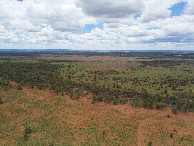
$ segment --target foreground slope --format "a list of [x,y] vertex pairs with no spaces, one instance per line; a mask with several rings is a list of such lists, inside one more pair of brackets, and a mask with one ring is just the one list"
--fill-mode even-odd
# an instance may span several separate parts
[[[194,117],[194,113],[184,113],[172,114],[170,109],[159,110],[149,109],[135,108],[129,105],[131,104],[121,105],[115,105],[104,103],[99,103],[91,104],[92,98],[88,95],[87,97],[76,100],[71,100],[68,95],[62,96],[40,90],[24,88],[20,91],[13,88],[6,91],[0,90],[0,95],[4,103],[0,105],[0,145],[130,145],[188,145],[193,145]],[[27,128],[31,130],[26,136],[26,130]]]

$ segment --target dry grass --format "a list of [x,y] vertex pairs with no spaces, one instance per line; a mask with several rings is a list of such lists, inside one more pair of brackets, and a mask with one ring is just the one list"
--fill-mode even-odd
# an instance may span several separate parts
[[[152,141],[154,145],[193,145],[194,113],[179,113],[176,115],[172,115],[170,109],[162,110],[151,110],[139,108],[133,108],[130,104],[122,105],[115,105],[103,103],[99,103],[91,104],[91,100],[89,96],[86,98],[82,98],[79,100],[72,100],[67,96],[60,96],[47,92],[49,91],[32,90],[25,87],[21,92],[14,89],[11,89],[6,92],[0,89],[0,95],[2,96],[4,103],[0,105],[0,145],[48,145],[52,143],[55,145],[129,145],[147,145],[148,141]],[[23,134],[24,136],[24,130],[26,126],[30,126],[33,131],[30,135],[28,141],[24,141]],[[173,133],[173,138],[170,137],[170,133]],[[169,113],[170,118],[166,117]]]

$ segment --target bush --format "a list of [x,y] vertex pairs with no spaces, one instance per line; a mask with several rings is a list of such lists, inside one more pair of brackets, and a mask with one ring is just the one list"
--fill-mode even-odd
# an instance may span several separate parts
[[167,104],[163,103],[157,103],[156,105],[156,109],[161,109],[167,107]]
[[170,118],[170,114],[169,115],[168,113],[167,118]]
[[144,100],[143,105],[144,108],[147,108],[152,109],[153,107],[153,101],[150,99],[146,99],[148,100]]
[[32,84],[30,84],[30,88],[33,89],[34,87],[34,85]]
[[152,146],[153,145],[152,141],[149,141],[147,144],[147,146]]
[[103,137],[104,135],[105,137],[106,133],[103,129]]
[[80,98],[79,94],[77,94],[75,93],[73,97],[74,100],[79,100]]
[[118,100],[116,99],[114,99],[113,102],[114,105],[117,105],[118,104]]
[[24,134],[24,141],[27,141],[29,137],[29,135],[28,134]]
[[6,91],[8,90],[8,86],[6,84],[4,87],[3,85],[3,90]]
[[95,101],[93,100],[92,99],[91,104],[95,104]]
[[32,132],[32,131],[31,127],[26,127],[25,130],[25,134],[31,134]]
[[4,103],[3,102],[2,98],[0,96],[0,104]]
[[54,146],[54,143],[50,143],[49,146]]
[[17,88],[17,90],[22,90],[22,86],[20,85],[18,85]]
[[164,94],[168,94],[168,92],[165,88],[164,93]]
[[93,98],[94,101],[101,102],[103,101],[103,97],[102,96],[98,96],[94,95]]
[[177,108],[173,107],[172,109],[172,113],[175,114],[177,114]]
[[174,87],[173,85],[172,90],[177,90],[175,86]]
[[173,138],[173,133],[170,133],[170,138]]
[[141,107],[142,104],[140,99],[136,98],[132,100],[131,104],[132,106]]
[[114,105],[117,105],[119,103],[119,99],[115,97],[113,97],[112,101]]
[[120,103],[122,104],[126,104],[128,101],[128,99],[124,98],[120,98]]
[[25,128],[24,137],[24,141],[27,141],[28,140],[29,136],[32,132],[32,131],[31,127],[27,127]]

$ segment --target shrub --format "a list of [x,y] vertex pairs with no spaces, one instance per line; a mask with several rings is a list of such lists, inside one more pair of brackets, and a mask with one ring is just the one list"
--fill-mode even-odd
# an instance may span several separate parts
[[113,101],[114,106],[115,105],[119,104],[118,103],[118,102],[115,98]]
[[80,98],[79,94],[77,94],[75,93],[73,97],[74,101],[75,100],[81,99]]
[[126,104],[128,101],[128,99],[124,98],[120,98],[120,103],[122,104]]
[[133,98],[131,105],[132,103],[132,106],[140,107],[142,104],[140,99],[136,98],[134,100]]
[[113,104],[116,105],[120,102],[119,101],[118,98],[114,97],[112,100]]
[[177,90],[175,86],[172,86],[172,90]]
[[156,105],[156,109],[161,109],[166,107],[168,105],[164,103],[157,103]]
[[169,93],[168,92],[165,88],[164,93],[165,94]]
[[0,96],[0,104],[4,103],[3,102],[2,98]]
[[95,104],[95,101],[93,100],[92,99],[91,104]]
[[172,109],[172,113],[175,114],[177,114],[177,108],[173,107]]
[[54,146],[54,143],[50,143],[49,146]]
[[24,141],[27,141],[29,137],[29,136],[32,132],[32,131],[31,127],[26,127],[24,133]]
[[29,137],[29,135],[28,134],[24,134],[24,141],[27,141]]
[[111,103],[112,99],[112,97],[107,95],[104,99],[105,102],[107,103]]
[[6,91],[8,90],[8,86],[6,84],[4,87],[3,85],[3,90]]
[[152,146],[153,145],[152,141],[149,141],[147,144],[147,146]]
[[25,130],[25,134],[31,134],[32,132],[32,131],[31,127],[26,127]]
[[173,138],[173,133],[170,133],[170,138]]
[[17,90],[22,90],[22,86],[20,85],[18,85],[17,88]]
[[93,98],[94,101],[101,102],[103,101],[103,97],[102,96],[98,96],[94,95]]
[[148,108],[152,109],[153,107],[153,101],[150,99],[146,99],[148,100],[144,100],[143,105],[144,108]]
[[34,87],[34,85],[32,84],[30,84],[30,88],[33,89]]
[[104,130],[103,131],[103,136],[107,135],[106,134]]

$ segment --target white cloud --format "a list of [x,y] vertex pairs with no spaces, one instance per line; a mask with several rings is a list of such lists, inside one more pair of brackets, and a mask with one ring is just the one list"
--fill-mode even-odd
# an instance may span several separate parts
[[192,0],[188,0],[188,3],[187,1],[188,6],[186,10],[186,13],[192,15],[194,15],[194,1]]
[[168,42],[173,41],[178,43],[179,42],[185,42],[190,41],[194,42],[193,33],[194,35],[194,16],[192,15],[184,15],[175,17],[171,18],[167,18],[162,20],[152,22],[147,25],[160,27],[160,30],[162,30],[164,34],[163,36],[156,38],[162,41]]
[[92,23],[96,22],[95,21],[95,19],[84,15],[84,14],[81,9],[76,7],[75,4],[69,3],[63,3],[63,1],[60,1],[60,3],[56,3],[54,0],[53,3],[50,1],[48,2],[43,2],[36,4],[32,7],[29,7],[27,11],[27,16],[30,16],[30,21],[35,25],[38,23],[50,26],[56,30],[61,31],[74,31],[79,30],[83,28],[85,24]]
[[128,25],[130,21],[131,17],[137,13],[141,13],[144,8],[144,4],[142,0],[100,0],[80,0],[77,2],[77,6],[81,8],[86,15],[98,18],[99,19],[109,27],[113,28],[118,27],[121,25]]
[[133,14],[141,12],[144,6],[142,2],[144,1],[140,0],[103,0],[98,0],[94,1],[90,0],[81,0],[76,4],[81,7],[86,14],[92,16],[102,18],[121,18],[128,17]]
[[83,28],[85,24],[90,23],[94,23],[95,19],[87,16],[82,12],[81,8],[77,8],[73,1],[68,1],[58,0],[56,1],[52,0],[48,1],[42,0],[44,1],[37,2],[33,0],[24,0],[23,2],[19,2],[15,0],[11,0],[7,1],[0,0],[0,23],[5,26],[7,26],[19,28],[23,28],[24,30],[31,31],[40,31],[41,27],[41,25],[44,25],[49,26],[56,30],[61,31],[72,31],[79,30]]
[[146,0],[144,1],[145,7],[145,8],[140,18],[138,19],[142,22],[147,22],[154,21],[160,19],[169,18],[171,13],[171,10],[168,9],[173,6],[173,5],[182,1],[186,1],[184,0],[164,0],[166,1],[162,0]]
[[[16,48],[20,47],[27,48],[56,48],[89,49],[142,49],[165,48],[172,49],[177,47],[184,48],[183,46],[189,46],[188,48],[194,49],[194,11],[193,0],[188,0],[188,6],[185,11],[185,15],[170,18],[171,10],[168,9],[182,0],[169,0],[165,1],[159,0],[122,0],[118,1],[114,0],[45,0],[38,1],[32,0],[24,0],[23,2],[19,2],[16,0],[0,0],[0,40],[1,48]],[[103,30],[96,28],[89,33],[81,34],[73,34],[72,31],[83,30],[85,24],[97,24],[96,20],[100,20],[104,26]],[[139,12],[143,14],[136,20],[132,17]]]

